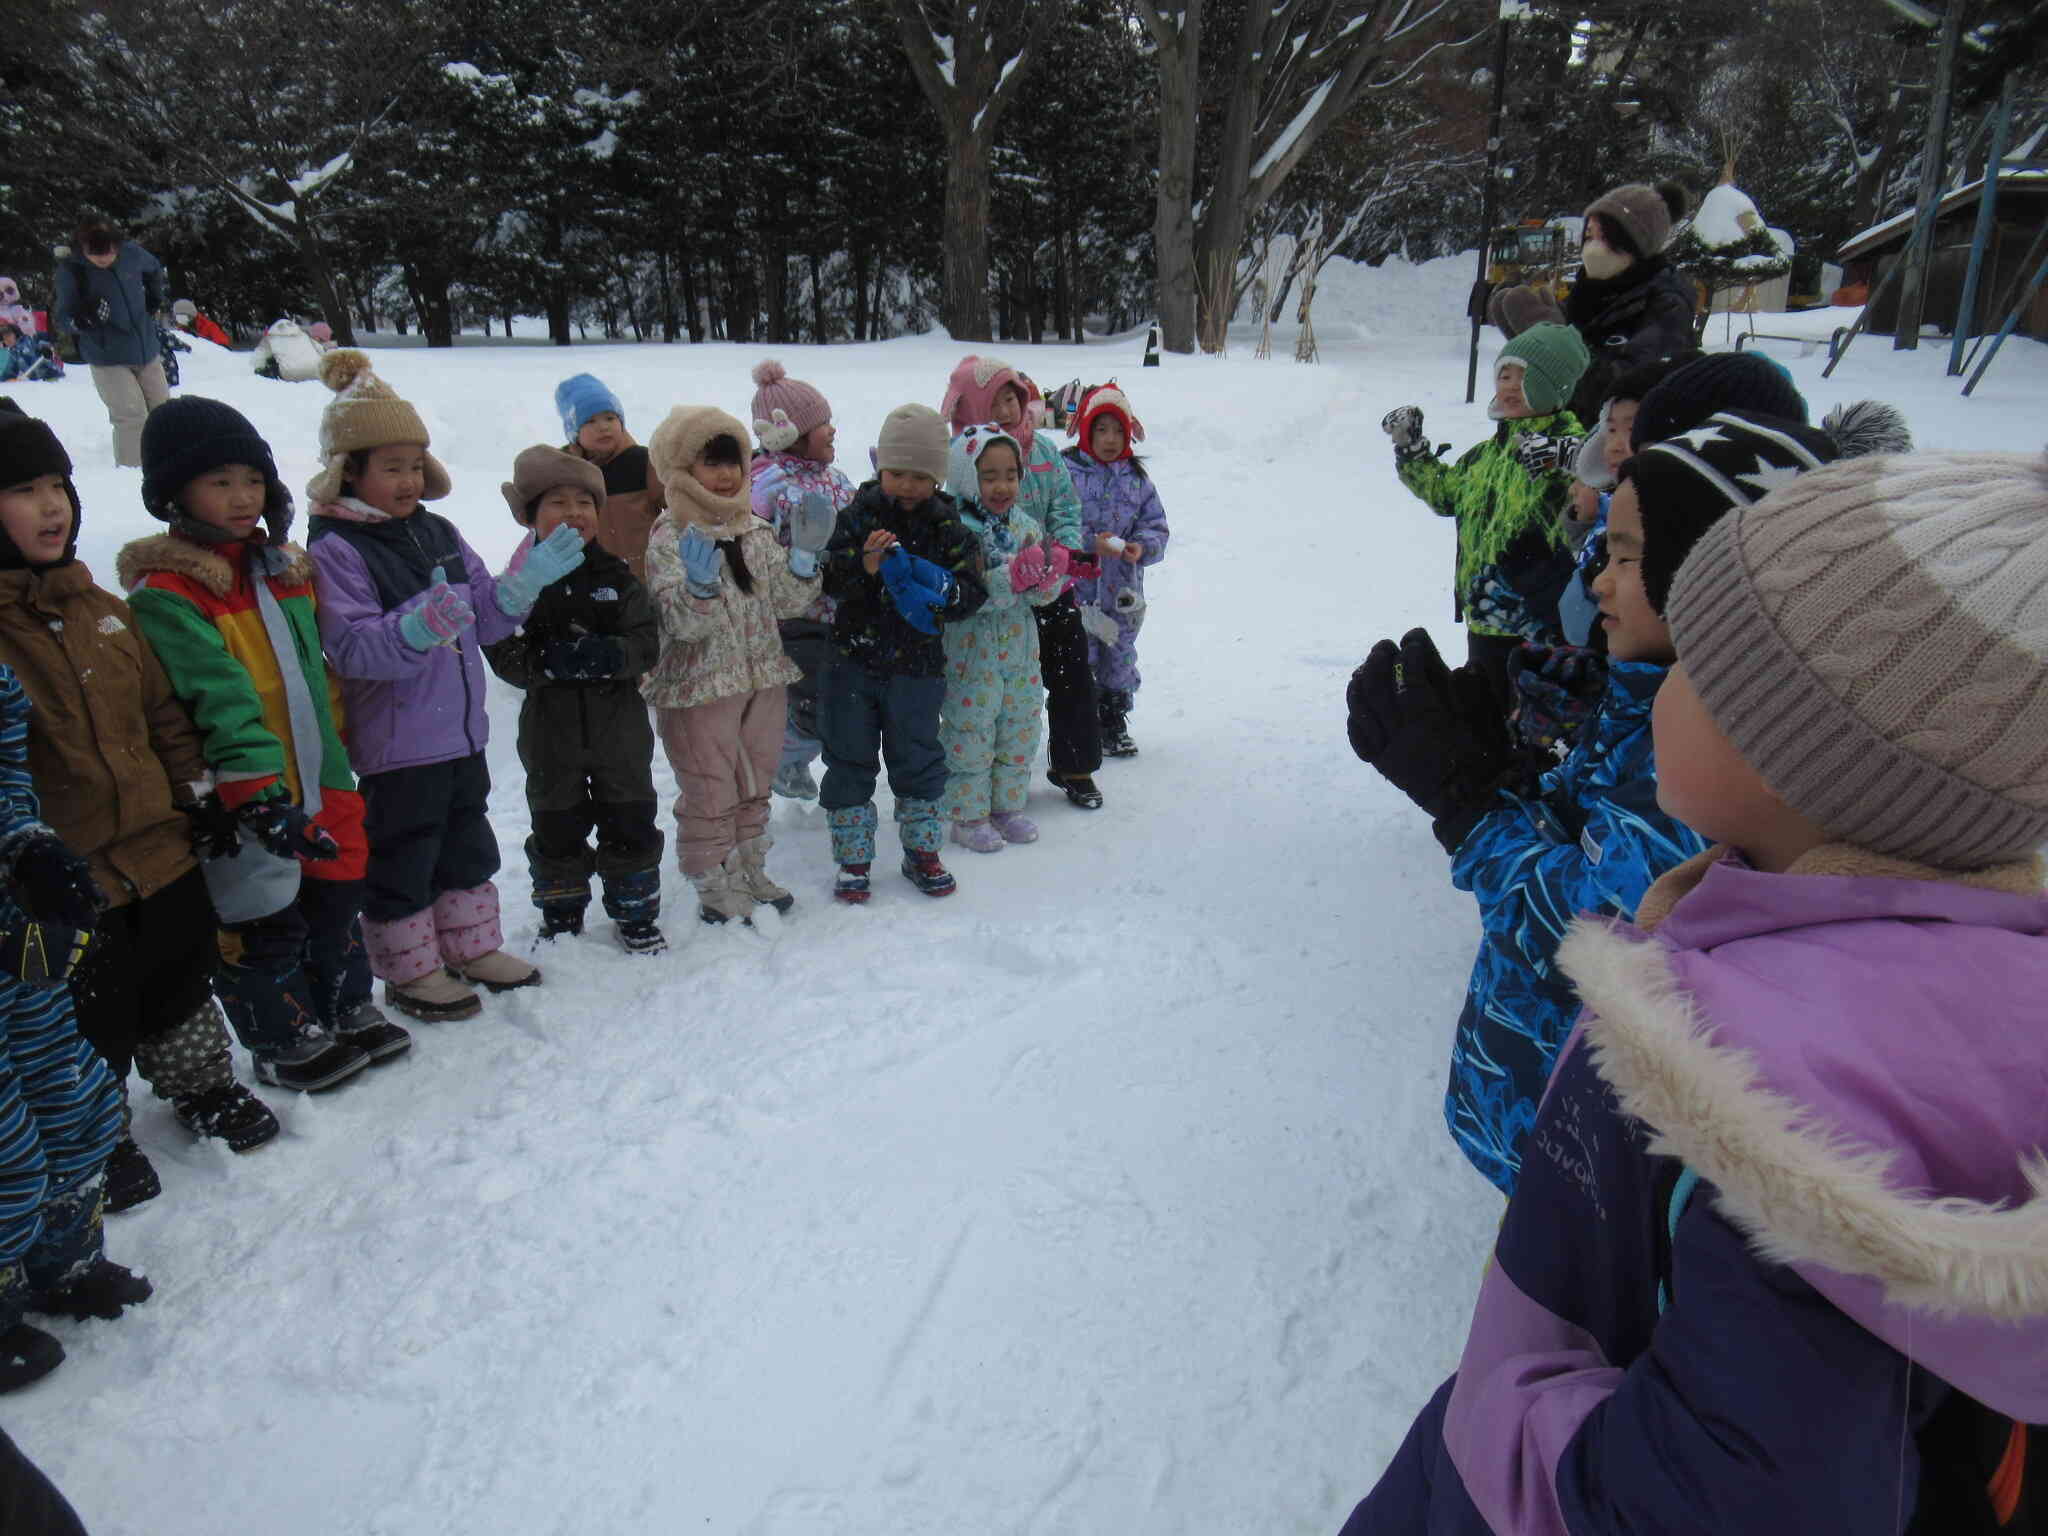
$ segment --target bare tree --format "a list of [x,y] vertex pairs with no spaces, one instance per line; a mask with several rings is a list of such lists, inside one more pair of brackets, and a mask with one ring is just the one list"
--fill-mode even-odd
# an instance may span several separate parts
[[1157,271],[1157,305],[1164,347],[1171,352],[1192,352],[1197,318],[1193,198],[1195,181],[1199,61],[1203,22],[1203,0],[1186,0],[1177,6],[1152,0],[1137,0],[1137,6],[1156,49],[1159,86],[1159,171],[1154,236]]
[[992,340],[988,285],[988,226],[990,203],[990,164],[995,128],[1020,91],[1036,53],[1057,11],[1053,5],[997,4],[995,0],[891,0],[904,47],[920,86],[941,119],[947,146],[947,182],[943,228],[944,282],[943,321],[956,339]]

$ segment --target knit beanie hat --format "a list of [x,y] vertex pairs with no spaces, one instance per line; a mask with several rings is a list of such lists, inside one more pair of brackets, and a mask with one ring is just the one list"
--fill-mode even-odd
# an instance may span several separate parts
[[943,418],[927,406],[913,403],[897,407],[888,414],[879,433],[874,463],[877,469],[923,474],[940,483],[945,481],[948,471],[949,438]]
[[[374,373],[368,355],[356,349],[340,349],[322,355],[317,375],[337,396],[323,411],[319,446],[324,468],[307,484],[308,499],[316,504],[333,501],[342,495],[349,453],[396,444],[430,446],[429,433],[417,412]],[[447,471],[431,453],[426,453],[423,501],[447,497],[452,487]]]
[[1069,436],[1076,436],[1081,447],[1092,455],[1091,436],[1095,420],[1104,415],[1112,416],[1121,423],[1126,438],[1118,460],[1132,458],[1134,442],[1144,441],[1145,433],[1141,422],[1135,417],[1127,397],[1114,379],[1105,384],[1097,386],[1086,393],[1069,424]]
[[198,312],[195,302],[188,298],[180,298],[171,304],[171,312],[174,318],[181,322],[188,322],[196,318]]
[[1024,456],[1022,447],[1011,433],[993,423],[973,424],[952,439],[948,453],[948,470],[944,489],[962,501],[979,501],[978,464],[980,457],[996,442],[1008,443],[1017,454],[1020,472],[1023,466]]
[[962,431],[969,425],[994,420],[994,399],[1006,387],[1016,389],[1028,407],[1030,392],[1013,366],[998,358],[967,355],[952,371],[939,411],[953,431]]
[[1498,355],[1495,365],[1496,375],[1503,363],[1518,362],[1524,366],[1523,394],[1535,414],[1547,415],[1560,410],[1568,401],[1591,360],[1587,347],[1575,328],[1557,323],[1539,323],[1511,338]]
[[1510,340],[1535,325],[1546,323],[1563,323],[1565,315],[1550,290],[1527,284],[1501,286],[1494,289],[1487,302],[1487,319]]
[[1731,509],[1751,505],[1796,476],[1837,460],[1838,448],[1824,433],[1790,420],[1722,412],[1688,434],[1646,447],[1631,460],[1645,538],[1641,570],[1646,595],[1654,612],[1665,615],[1673,581],[1685,559],[1706,531]]
[[616,395],[601,381],[590,373],[581,373],[560,381],[554,392],[554,402],[562,423],[565,441],[573,444],[584,425],[597,415],[609,412],[624,419],[624,412]]
[[1584,212],[1588,219],[1598,215],[1613,234],[1610,244],[1630,255],[1646,258],[1661,251],[1670,238],[1674,221],[1685,213],[1687,199],[1683,189],[1668,183],[1657,186],[1634,183],[1614,187],[1590,204]]
[[664,490],[669,512],[679,524],[696,523],[721,540],[739,537],[751,520],[750,476],[734,496],[718,497],[688,473],[691,465],[701,460],[710,442],[722,435],[735,439],[742,466],[750,466],[752,445],[745,426],[729,414],[710,406],[680,406],[672,409],[651,435],[648,445],[649,461]]
[[789,377],[781,362],[766,359],[754,367],[751,375],[757,387],[751,406],[755,436],[763,448],[777,452],[787,450],[812,430],[831,421],[831,410],[823,395],[812,385]]
[[[72,477],[74,467],[60,441],[44,421],[29,417],[12,397],[0,396],[0,484],[12,486],[47,475],[60,476],[73,513],[71,531],[62,558],[49,564],[64,564],[75,558],[82,508]],[[29,563],[7,535],[0,531],[0,569],[25,569]]]
[[606,494],[602,470],[590,461],[550,445],[533,445],[521,451],[515,458],[511,480],[500,485],[515,521],[525,526],[532,522],[531,505],[547,492],[560,487],[580,489],[589,493],[600,510],[605,506]]
[[1732,411],[1806,423],[1810,418],[1807,403],[1782,365],[1758,353],[1735,352],[1704,355],[1669,374],[1641,398],[1630,441],[1636,448],[1690,431],[1718,412]]
[[1854,459],[1815,473],[1724,519],[1701,539],[1671,589],[1670,617],[1679,653],[1711,717],[1774,792],[1836,839],[1891,856],[1962,870],[2029,856],[2048,838],[2048,454],[1932,453]]
[[280,479],[268,443],[241,413],[223,402],[187,395],[169,400],[146,417],[141,439],[143,503],[151,515],[206,543],[229,541],[223,532],[185,517],[175,498],[192,479],[226,465],[247,465],[262,473],[266,490],[263,518],[272,544],[284,541],[294,516],[291,495]]

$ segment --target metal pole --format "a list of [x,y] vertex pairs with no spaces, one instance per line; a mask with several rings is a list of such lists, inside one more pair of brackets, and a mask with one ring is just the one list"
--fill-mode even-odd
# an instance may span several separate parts
[[1959,377],[1964,371],[1964,352],[1975,318],[1976,300],[1986,252],[1993,229],[1995,205],[2008,132],[2013,95],[2012,77],[2006,76],[1991,124],[1990,143],[1967,270],[1952,334],[1951,353],[1946,373]]
[[2026,309],[2048,280],[2048,260],[2044,260],[2035,270],[2030,280],[1989,345],[1989,350],[1970,377],[1962,392],[1965,397],[1970,396],[1980,381],[2004,342],[2016,329]]
[[1493,85],[1489,121],[1485,178],[1482,189],[1482,221],[1474,286],[1467,305],[1471,323],[1465,400],[1469,405],[1475,397],[1480,335],[1485,316],[1490,248],[1498,212],[1496,201],[1503,130],[1509,26],[1511,18],[1524,12],[1513,0],[1502,0],[1497,18],[1493,70]]
[[1941,195],[1941,182],[1964,0],[1948,0],[1942,19],[1933,90],[1920,175],[1915,226],[1916,242],[1907,250],[1908,269],[1904,272],[1893,341],[1893,350],[1918,350],[1925,299],[1926,278]]

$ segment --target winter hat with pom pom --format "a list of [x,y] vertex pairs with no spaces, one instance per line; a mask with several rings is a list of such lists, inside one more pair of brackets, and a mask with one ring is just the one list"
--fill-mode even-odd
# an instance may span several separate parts
[[1879,853],[1961,871],[2028,857],[2048,838],[2048,454],[1939,453],[1859,458],[1813,472],[1718,521],[1685,561],[1670,594],[1670,621],[1685,670],[1712,719],[1775,793],[1833,838]]
[[1609,231],[1609,245],[1628,255],[1643,259],[1657,254],[1669,241],[1674,224],[1688,212],[1690,199],[1683,188],[1667,181],[1654,186],[1639,183],[1625,184],[1609,190],[1585,209],[1586,218],[1599,216]]
[[1012,366],[999,358],[968,355],[953,369],[939,412],[953,432],[963,431],[970,425],[993,420],[995,398],[1005,387],[1016,389],[1022,401],[1028,405],[1031,393]]
[[651,435],[648,445],[649,461],[665,491],[670,516],[682,523],[696,523],[717,538],[730,539],[742,534],[753,517],[747,480],[733,497],[717,497],[688,472],[715,438],[729,435],[737,444],[742,465],[749,462],[751,445],[746,426],[730,415],[711,406],[679,406],[672,409]]
[[194,478],[225,465],[247,465],[259,471],[265,480],[264,522],[272,544],[284,541],[293,519],[293,501],[277,472],[270,446],[242,413],[221,402],[187,394],[164,403],[146,417],[141,440],[143,502],[150,514],[202,543],[233,542],[223,531],[184,516],[175,497]]
[[1081,447],[1092,455],[1092,432],[1095,421],[1105,415],[1113,417],[1122,424],[1125,440],[1119,460],[1132,458],[1134,443],[1143,441],[1145,436],[1143,425],[1135,416],[1128,398],[1113,378],[1107,383],[1088,390],[1069,425],[1069,434],[1076,436]]
[[588,492],[601,512],[607,499],[602,470],[588,460],[552,446],[536,444],[521,451],[515,458],[511,480],[500,485],[514,520],[524,526],[532,525],[532,504],[550,491],[564,486]]
[[774,452],[786,451],[815,428],[831,423],[830,405],[814,386],[789,376],[780,361],[765,360],[754,366],[751,376],[757,387],[751,407],[755,435],[763,448]]
[[587,372],[563,379],[554,391],[554,402],[562,423],[565,441],[574,443],[584,426],[597,415],[609,412],[624,420],[624,413],[619,398],[600,380]]
[[1020,472],[1024,461],[1023,449],[1012,434],[992,423],[972,424],[953,438],[948,450],[948,471],[944,488],[961,501],[979,501],[978,463],[982,455],[996,442],[1008,443],[1017,454]]
[[[399,397],[372,369],[368,355],[356,349],[342,349],[323,354],[319,366],[319,379],[337,394],[323,411],[319,445],[324,468],[306,485],[308,499],[317,505],[341,497],[349,453],[396,444],[417,445],[424,449],[430,445],[429,433],[414,407]],[[425,453],[423,501],[445,498],[452,487],[447,471],[431,453]]]

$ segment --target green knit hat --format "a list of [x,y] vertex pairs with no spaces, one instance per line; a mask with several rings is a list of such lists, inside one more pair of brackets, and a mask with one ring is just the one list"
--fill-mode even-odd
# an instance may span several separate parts
[[1515,361],[1525,366],[1523,393],[1534,413],[1545,416],[1562,408],[1568,401],[1590,362],[1590,353],[1576,330],[1567,324],[1545,323],[1535,325],[1511,339],[1496,357],[1495,373],[1504,362]]

